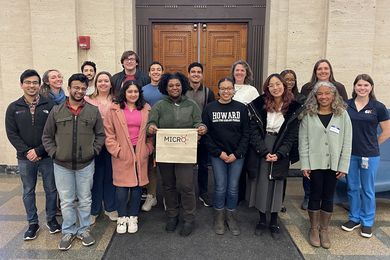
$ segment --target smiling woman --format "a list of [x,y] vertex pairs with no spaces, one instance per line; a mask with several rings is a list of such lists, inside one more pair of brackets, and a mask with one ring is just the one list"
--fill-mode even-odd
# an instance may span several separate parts
[[350,119],[345,109],[346,106],[334,85],[329,82],[318,82],[314,87],[306,102],[306,109],[299,130],[299,152],[302,170],[304,177],[310,179],[310,197],[308,207],[308,212],[311,224],[310,235],[310,243],[315,247],[330,248],[331,244],[328,234],[328,227],[332,216],[333,208],[333,199],[336,186],[338,179],[342,178],[348,171],[350,160],[352,141],[352,127]]
[[63,80],[62,76],[58,70],[52,69],[47,71],[43,74],[42,79],[43,82],[40,90],[40,94],[41,94],[47,98],[52,99],[57,105],[62,103],[65,102],[66,98],[65,92],[62,90]]

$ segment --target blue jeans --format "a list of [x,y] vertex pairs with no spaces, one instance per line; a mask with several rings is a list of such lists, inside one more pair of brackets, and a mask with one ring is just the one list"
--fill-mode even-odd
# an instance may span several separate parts
[[238,195],[238,188],[241,172],[244,162],[244,157],[237,159],[233,162],[228,164],[218,157],[210,156],[212,167],[214,174],[215,185],[214,192],[214,205],[216,209],[223,209],[225,206],[225,200],[227,209],[233,210],[237,207]]
[[104,200],[104,207],[106,211],[111,212],[116,210],[115,199],[115,187],[113,183],[111,155],[107,150],[104,145],[99,155],[95,156],[95,172],[93,178],[92,196],[91,215],[97,215],[101,212],[102,208],[102,203]]
[[48,157],[36,162],[32,162],[28,160],[24,160],[18,159],[18,168],[19,172],[23,185],[23,201],[25,208],[29,225],[39,223],[38,218],[36,204],[36,198],[35,191],[37,180],[37,176],[38,170],[40,171],[42,176],[43,186],[45,192],[46,200],[46,217],[47,221],[51,220],[55,217],[57,210],[56,202],[57,198],[57,191],[54,178],[53,162],[51,158]]
[[[61,208],[63,220],[62,227],[62,234],[68,234],[79,235],[89,228],[91,219],[91,205],[92,201],[91,196],[91,191],[93,183],[94,166],[95,165],[93,160],[89,165],[82,169],[78,170],[72,170],[58,165],[54,163],[54,170],[55,180],[60,198],[61,202]],[[79,225],[76,227],[76,215],[74,199],[75,201],[76,190],[79,201],[77,209],[78,213],[78,219]]]
[[200,145],[199,143],[197,153],[198,174],[198,179],[199,195],[204,194],[208,192],[208,169],[207,165],[208,157],[208,151],[201,139]]
[[310,197],[310,180],[308,178],[304,177],[303,177],[302,181],[303,187],[305,194],[304,199],[309,199]]
[[[141,202],[142,192],[142,187],[138,186],[134,187],[118,187],[117,185],[116,190],[116,205],[118,213],[118,217],[131,216],[138,216],[138,214]],[[126,213],[129,190],[130,188],[130,201],[129,199],[130,208],[128,214]]]
[[[347,187],[348,199],[350,207],[349,219],[357,223],[361,222],[363,226],[372,226],[374,222],[376,206],[375,195],[375,191],[374,184],[379,163],[381,157],[369,157],[369,165],[368,169],[361,168],[362,157],[352,155],[351,157],[349,171],[346,176],[347,182]],[[362,201],[360,195],[360,185],[362,189]]]

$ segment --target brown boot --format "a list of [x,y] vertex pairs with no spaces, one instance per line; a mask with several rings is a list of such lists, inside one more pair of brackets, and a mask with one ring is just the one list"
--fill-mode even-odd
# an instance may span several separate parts
[[329,238],[328,229],[329,224],[332,216],[332,213],[326,212],[322,210],[320,212],[320,234],[321,246],[326,249],[328,249],[331,247],[331,243]]
[[240,235],[240,231],[238,227],[236,219],[237,219],[236,214],[237,216],[237,212],[236,209],[232,210],[226,209],[226,221],[229,229],[232,235],[236,236]]
[[215,233],[219,235],[223,235],[225,231],[225,209],[218,209],[214,208],[215,210],[215,218],[214,229]]
[[310,238],[309,240],[311,245],[315,247],[319,247],[321,245],[320,242],[319,232],[320,224],[320,210],[312,211],[313,210],[308,210],[308,214],[310,219],[311,226],[310,231]]

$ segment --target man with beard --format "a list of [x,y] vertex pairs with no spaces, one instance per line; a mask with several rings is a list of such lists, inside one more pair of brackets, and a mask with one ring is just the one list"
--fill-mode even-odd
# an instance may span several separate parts
[[[64,103],[54,107],[49,115],[43,132],[42,141],[44,147],[51,158],[53,157],[55,181],[60,198],[63,219],[62,228],[63,237],[59,245],[59,250],[68,250],[71,246],[72,242],[76,236],[81,239],[84,246],[92,245],[95,241],[88,229],[90,225],[91,218],[90,214],[91,210],[91,189],[93,184],[94,164],[94,156],[99,154],[105,141],[105,135],[103,123],[98,108],[84,101],[84,99],[88,86],[88,78],[81,73],[72,75],[68,81],[68,88],[69,96]],[[76,192],[79,200],[77,209],[78,211],[78,222],[75,210],[75,200]]]
[[87,91],[86,95],[90,95],[94,93],[95,89],[94,83],[94,79],[96,74],[96,65],[94,62],[90,61],[86,61],[82,64],[81,68],[81,72],[88,78],[89,82]]
[[[188,71],[188,76],[191,88],[187,91],[186,95],[197,103],[201,110],[209,103],[215,100],[214,94],[212,90],[204,86],[201,82],[203,78],[203,65],[197,62],[189,64]],[[208,152],[203,142],[203,137],[199,141],[197,152],[198,174],[199,200],[203,202],[204,206],[209,207],[213,206],[213,202],[208,195],[208,169],[207,165],[208,159]]]

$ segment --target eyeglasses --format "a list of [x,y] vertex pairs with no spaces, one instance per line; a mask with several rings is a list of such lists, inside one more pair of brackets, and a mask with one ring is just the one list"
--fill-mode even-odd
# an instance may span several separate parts
[[136,61],[136,59],[134,58],[130,58],[128,59],[124,59],[124,62],[131,62],[132,63]]
[[33,84],[34,85],[39,85],[39,82],[37,81],[24,81],[23,84],[29,85]]
[[294,79],[287,79],[284,81],[293,83],[297,80]]
[[233,87],[229,87],[225,88],[223,87],[218,89],[223,92],[224,91],[229,90],[227,91],[231,91],[235,88]]
[[78,91],[82,90],[80,91],[85,92],[87,91],[87,88],[81,88],[77,86],[71,88],[75,89],[74,90]]

